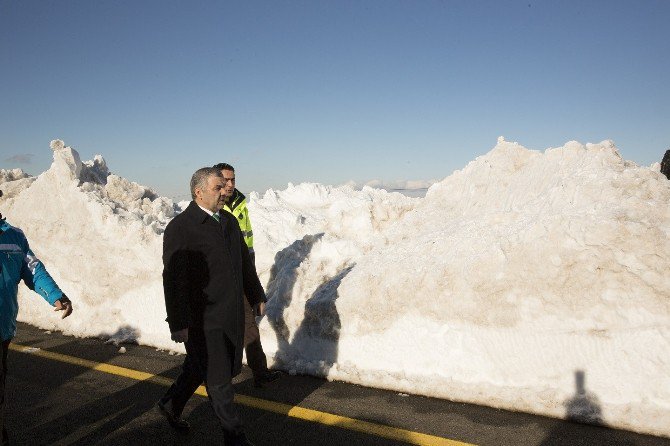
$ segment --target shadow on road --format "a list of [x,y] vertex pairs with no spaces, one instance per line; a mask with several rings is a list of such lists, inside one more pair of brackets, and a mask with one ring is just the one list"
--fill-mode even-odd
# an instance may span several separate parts
[[[103,384],[115,378],[81,365],[74,365],[12,350],[9,364],[8,406],[7,423],[13,444],[65,444],[80,445],[97,443],[111,433],[122,428],[151,409],[165,388],[159,384],[146,381],[126,381],[131,385],[113,393]],[[103,345],[99,339],[76,339],[59,345],[48,347],[49,351],[75,357],[82,357],[82,349],[86,351],[85,360],[102,363],[109,363],[120,356],[116,345]],[[60,334],[50,335],[48,339],[22,338],[20,332],[16,344],[38,346],[42,342],[53,342],[64,337]],[[174,368],[165,372],[172,375],[179,367],[175,364]],[[134,330],[127,326],[122,332],[126,334]],[[31,391],[24,391],[25,385],[31,386]],[[57,366],[58,373],[49,372]]]
[[[566,412],[565,417],[567,421],[557,421],[555,426],[549,433],[540,446],[580,445],[599,446],[632,446],[637,444],[634,440],[626,437],[633,437],[637,434],[620,431],[615,431],[604,426],[602,415],[602,409],[596,395],[586,390],[586,373],[582,370],[575,370],[575,393],[564,405]],[[585,437],[585,427],[577,423],[592,425],[588,431],[593,434]]]

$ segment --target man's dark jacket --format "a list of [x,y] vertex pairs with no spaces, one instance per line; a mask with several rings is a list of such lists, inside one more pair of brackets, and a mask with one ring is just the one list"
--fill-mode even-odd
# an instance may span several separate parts
[[227,212],[220,213],[221,219],[219,223],[192,201],[185,211],[175,217],[166,227],[163,243],[163,282],[168,323],[171,333],[182,329],[199,330],[222,329],[235,347],[234,375],[240,371],[243,344],[244,322],[243,294],[252,306],[265,300],[265,295],[251,260],[236,219]]

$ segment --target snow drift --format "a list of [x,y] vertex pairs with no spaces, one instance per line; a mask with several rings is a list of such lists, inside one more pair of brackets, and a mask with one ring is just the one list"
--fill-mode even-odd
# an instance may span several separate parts
[[[258,270],[269,297],[267,316],[260,323],[263,344],[270,363],[289,372],[312,374],[360,384],[613,426],[670,437],[670,184],[655,165],[648,168],[623,160],[611,142],[584,145],[574,142],[541,153],[501,139],[492,150],[430,188],[423,199],[372,189],[304,184],[250,196],[250,212],[255,234]],[[16,171],[0,171],[1,187],[13,192],[0,199],[0,208],[10,222],[24,229],[35,251],[74,303],[75,313],[63,322],[24,287],[20,293],[20,320],[80,336],[104,336],[117,342],[130,341],[180,351],[169,339],[162,294],[161,235],[166,224],[181,207],[142,186],[110,173],[102,156],[82,164],[76,151],[55,140],[52,168],[35,178]]]

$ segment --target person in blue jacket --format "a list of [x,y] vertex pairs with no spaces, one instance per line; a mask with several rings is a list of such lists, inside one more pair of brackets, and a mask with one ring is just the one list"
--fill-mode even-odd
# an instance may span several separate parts
[[[16,332],[16,321],[18,310],[17,292],[19,283],[22,279],[26,285],[40,295],[58,311],[63,311],[62,318],[69,316],[72,312],[72,304],[68,298],[61,290],[49,274],[43,264],[33,253],[23,232],[7,223],[0,212],[0,341],[2,345],[0,359],[0,426],[2,430],[2,446],[9,445],[8,435],[4,425],[5,417],[4,413],[5,385],[7,370],[7,358],[9,345]],[[0,189],[0,197],[3,195]]]

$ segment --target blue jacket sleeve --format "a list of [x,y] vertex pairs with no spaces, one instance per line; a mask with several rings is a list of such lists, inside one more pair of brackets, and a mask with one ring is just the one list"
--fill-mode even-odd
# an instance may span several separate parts
[[48,272],[43,264],[34,254],[30,249],[26,239],[25,246],[24,257],[21,272],[21,277],[26,285],[40,295],[53,306],[63,295],[63,293]]

